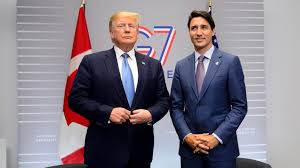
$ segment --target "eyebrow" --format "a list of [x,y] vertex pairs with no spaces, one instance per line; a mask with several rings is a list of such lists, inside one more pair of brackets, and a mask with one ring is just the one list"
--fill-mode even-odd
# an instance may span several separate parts
[[210,26],[206,24],[202,24],[198,25],[199,24],[195,25],[192,25],[191,28],[201,27],[205,27],[205,28]]

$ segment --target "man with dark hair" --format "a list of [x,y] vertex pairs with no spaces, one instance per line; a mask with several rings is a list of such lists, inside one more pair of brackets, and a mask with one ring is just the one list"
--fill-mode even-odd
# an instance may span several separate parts
[[137,13],[129,12],[117,12],[111,16],[109,24],[109,30],[111,39],[114,44],[113,48],[108,50],[91,54],[84,57],[81,63],[69,97],[69,106],[76,112],[89,120],[91,124],[88,128],[85,141],[84,156],[84,162],[91,168],[150,168],[153,152],[154,143],[153,126],[158,121],[167,113],[169,105],[169,95],[166,86],[162,67],[160,62],[154,59],[136,52],[134,46],[138,38],[139,16]]
[[181,60],[176,64],[171,91],[171,103],[170,114],[175,128],[180,140],[180,146],[179,153],[181,157],[181,164],[182,168],[236,168],[236,159],[239,153],[236,131],[247,113],[247,105],[246,92],[242,67],[238,57],[215,48],[212,43],[212,37],[215,32],[215,24],[213,19],[207,11],[192,11],[188,20],[188,26],[190,38],[195,50],[192,54]]

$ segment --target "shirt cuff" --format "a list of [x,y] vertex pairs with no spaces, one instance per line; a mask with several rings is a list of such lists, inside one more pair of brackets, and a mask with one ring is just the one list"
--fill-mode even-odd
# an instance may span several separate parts
[[152,120],[150,121],[148,121],[147,124],[149,126],[153,126]]
[[191,134],[193,133],[189,133],[183,138],[182,145],[184,143],[186,138],[186,137]]
[[215,133],[211,134],[222,144],[223,144],[223,142]]

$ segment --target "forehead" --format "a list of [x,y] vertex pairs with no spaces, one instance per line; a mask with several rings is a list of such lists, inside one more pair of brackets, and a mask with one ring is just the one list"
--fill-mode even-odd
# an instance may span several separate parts
[[133,16],[124,16],[120,15],[122,16],[117,16],[113,21],[113,22],[120,23],[136,23],[137,22],[137,18]]
[[209,25],[210,26],[207,20],[206,20],[202,17],[196,17],[192,19],[190,23],[190,26],[197,25]]

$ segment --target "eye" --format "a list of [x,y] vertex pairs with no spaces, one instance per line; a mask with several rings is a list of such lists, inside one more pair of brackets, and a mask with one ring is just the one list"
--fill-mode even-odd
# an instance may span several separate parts
[[134,29],[137,27],[136,25],[132,24],[128,24],[129,28]]
[[124,29],[126,26],[126,24],[118,24],[116,27],[120,29]]
[[192,26],[191,29],[193,31],[198,29],[198,26]]
[[201,25],[201,29],[204,30],[206,30],[210,27],[207,25]]

